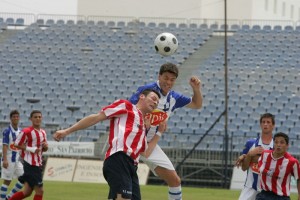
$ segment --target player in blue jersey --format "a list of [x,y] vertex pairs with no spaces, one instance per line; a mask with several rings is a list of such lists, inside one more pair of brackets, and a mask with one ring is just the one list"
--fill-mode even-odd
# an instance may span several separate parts
[[[177,66],[171,63],[164,63],[161,67],[159,72],[158,81],[139,87],[137,91],[130,99],[132,103],[136,104],[139,96],[142,91],[149,88],[154,89],[160,92],[161,96],[156,112],[149,116],[145,116],[150,120],[151,125],[157,125],[159,121],[164,119],[170,117],[171,113],[177,108],[186,107],[194,109],[200,109],[202,105],[201,82],[199,78],[195,76],[192,76],[189,83],[193,91],[193,97],[187,97],[179,93],[172,90],[178,76],[179,72]],[[157,144],[152,153],[146,158],[141,156],[141,160],[147,164],[155,175],[160,177],[168,184],[169,188],[169,200],[182,200],[181,187],[181,181],[175,170],[175,169],[169,158],[167,156]],[[155,126],[151,126],[152,128],[148,131],[147,136],[149,142],[154,135],[161,135],[156,130]]]
[[19,156],[20,158],[19,150],[14,147],[14,141],[16,140],[17,136],[20,132],[20,129],[18,125],[19,123],[19,119],[20,115],[18,111],[13,109],[10,113],[10,124],[8,128],[7,128],[3,131],[2,150],[2,154],[1,165],[2,169],[1,173],[1,177],[3,180],[3,184],[1,185],[0,192],[0,200],[3,200],[8,199],[15,193],[21,189],[22,189],[23,185],[22,183],[18,181],[15,185],[11,192],[7,195],[8,186],[10,185],[11,181],[13,178],[17,178],[23,174],[23,166],[21,162]]
[[247,176],[244,187],[240,195],[239,200],[255,200],[256,196],[260,192],[259,183],[259,178],[258,159],[260,155],[264,150],[268,150],[273,149],[273,137],[272,133],[275,126],[275,120],[274,115],[268,113],[264,113],[260,118],[260,126],[262,131],[259,138],[251,139],[246,142],[246,143],[241,156],[238,159],[236,165],[238,166],[242,166],[242,170],[245,171],[247,170]]

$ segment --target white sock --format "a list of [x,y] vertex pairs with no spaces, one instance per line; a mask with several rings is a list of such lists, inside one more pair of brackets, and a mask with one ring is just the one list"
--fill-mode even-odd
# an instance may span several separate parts
[[169,200],[182,200],[182,198],[181,185],[177,187],[169,187],[169,196],[168,194]]
[[2,184],[0,190],[0,200],[5,200],[6,199],[6,195],[8,186],[4,184]]
[[14,194],[22,189],[23,185],[23,184],[18,181],[15,185],[14,187],[11,191],[7,196],[9,199],[12,195],[13,197],[13,193]]

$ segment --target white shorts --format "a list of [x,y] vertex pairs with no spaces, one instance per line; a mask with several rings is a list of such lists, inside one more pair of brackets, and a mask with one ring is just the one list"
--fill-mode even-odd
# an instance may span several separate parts
[[1,170],[1,178],[5,180],[11,180],[15,178],[17,178],[23,174],[24,172],[22,163],[19,161],[15,162],[9,162],[9,164],[7,168],[4,168],[1,161],[1,165],[2,167]]
[[239,197],[239,200],[255,200],[256,198],[256,196],[259,192],[252,188],[244,187]]
[[157,175],[154,170],[155,170],[155,168],[159,166],[165,168],[169,170],[175,170],[175,169],[171,161],[170,160],[160,147],[161,146],[156,145],[151,154],[148,158],[146,158],[142,156],[140,156],[140,160],[142,160],[145,164],[149,165],[148,166],[154,174],[156,177]]

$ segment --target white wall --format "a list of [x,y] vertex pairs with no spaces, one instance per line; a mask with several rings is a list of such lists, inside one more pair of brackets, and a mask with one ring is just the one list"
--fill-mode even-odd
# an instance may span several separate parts
[[200,18],[200,10],[201,0],[186,0],[182,1],[178,0],[169,1],[165,0],[153,0],[149,1],[141,0],[78,0],[78,13],[81,15],[88,15],[111,16],[121,16],[144,17],[159,17],[182,18]]
[[[23,13],[44,14],[77,15],[119,16],[146,17],[180,18],[188,18],[223,19],[224,15],[224,0],[175,0],[171,1],[163,0],[153,0],[149,1],[141,0],[0,0],[0,12]],[[292,20],[296,21],[300,20],[300,0],[227,0],[228,15],[228,19],[264,19],[287,20]]]
[[28,13],[37,15],[38,14],[49,14],[70,15],[76,15],[77,13],[77,0],[0,0],[0,12],[11,13]]

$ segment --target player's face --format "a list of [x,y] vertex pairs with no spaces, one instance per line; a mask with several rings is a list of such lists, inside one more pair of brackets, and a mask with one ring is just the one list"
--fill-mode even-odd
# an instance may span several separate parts
[[260,125],[261,127],[262,133],[269,134],[271,134],[274,128],[274,124],[272,123],[272,119],[270,118],[263,118]]
[[161,75],[159,75],[158,80],[159,80],[159,84],[162,91],[163,95],[165,95],[171,90],[174,85],[176,80],[176,76],[172,73],[168,72],[165,72]]
[[151,113],[155,108],[156,110],[159,100],[159,98],[156,93],[152,92],[151,92],[146,96],[145,97],[145,104],[146,110],[145,108],[146,113]]
[[274,141],[274,151],[276,154],[283,155],[286,151],[287,153],[288,145],[285,140],[284,137],[276,137]]
[[14,126],[18,126],[19,120],[20,120],[19,115],[20,114],[14,114],[13,116],[12,114],[11,120],[11,124]]
[[38,128],[42,127],[41,126],[42,120],[42,114],[40,113],[34,113],[30,119],[31,119],[33,127]]

